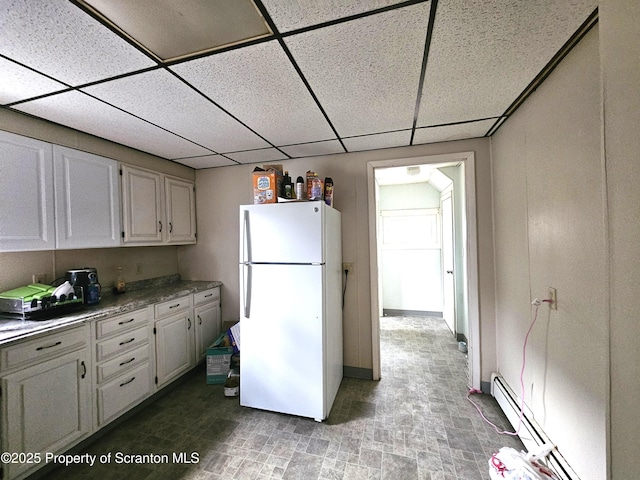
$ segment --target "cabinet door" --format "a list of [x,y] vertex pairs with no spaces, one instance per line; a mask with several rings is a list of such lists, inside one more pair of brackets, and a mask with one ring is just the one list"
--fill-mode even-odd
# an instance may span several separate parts
[[193,323],[188,312],[182,312],[163,319],[156,321],[154,330],[156,346],[156,382],[158,387],[162,386],[180,375],[190,369],[193,364]]
[[83,248],[114,247],[120,245],[120,201],[118,163],[114,160],[56,145],[54,149],[54,163],[57,248]]
[[165,177],[165,205],[168,227],[166,234],[167,243],[178,243],[183,244],[196,242],[195,190],[193,182],[171,177]]
[[124,243],[131,244],[146,244],[161,243],[163,239],[163,230],[167,226],[163,224],[161,192],[162,186],[160,174],[122,164],[122,187]]
[[52,144],[5,132],[0,132],[0,161],[2,173],[0,179],[0,251],[54,250],[55,242]]
[[211,303],[202,305],[194,308],[195,335],[196,343],[196,364],[206,357],[206,348],[211,345],[220,333],[221,326],[220,323],[220,306],[218,301]]
[[[4,405],[2,417],[3,433],[3,451],[41,453],[43,458],[46,452],[60,452],[71,446],[90,433],[91,427],[91,380],[88,373],[88,356],[87,349],[82,349],[17,372],[3,378],[3,399]],[[34,465],[24,464],[4,464],[9,470],[7,477],[11,478],[30,469]]]

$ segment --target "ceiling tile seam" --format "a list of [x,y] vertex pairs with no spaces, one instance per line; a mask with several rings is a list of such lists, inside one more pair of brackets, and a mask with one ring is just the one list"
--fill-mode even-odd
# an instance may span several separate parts
[[408,0],[403,2],[382,7],[372,10],[356,14],[343,17],[290,31],[278,34],[283,38],[336,25],[368,17],[414,5],[431,1],[429,0]]
[[28,65],[22,63],[1,53],[0,54],[0,58],[10,62],[37,74],[41,75],[51,80],[61,84],[69,88],[73,88],[73,86],[54,77],[48,74],[42,72]]
[[314,101],[341,145],[345,152],[349,152],[348,151],[336,129],[312,88],[283,39],[282,35],[261,0],[254,0],[255,4],[266,21],[268,26],[272,31],[275,37],[305,86]]
[[163,62],[151,52],[149,51],[126,34],[118,27],[113,24],[105,17],[89,5],[78,1],[79,0],[69,0],[72,4],[91,17],[100,24],[108,29],[144,55],[159,65]]
[[484,137],[489,137],[496,133],[500,126],[507,122],[506,120],[501,122],[502,118],[508,119],[526,100],[548,77],[565,57],[598,22],[599,18],[598,8],[595,9],[572,35],[561,47],[558,51],[529,84],[523,91],[505,111],[487,132]]
[[146,119],[132,113],[97,97],[87,92],[81,90],[77,90],[81,93],[96,100],[120,111],[131,116],[162,130],[175,136],[205,149],[209,151],[213,154],[220,154],[208,147],[207,147],[174,132],[168,129],[154,123]]
[[[180,75],[176,72],[170,69],[171,68],[164,67],[167,72],[175,76],[179,80],[194,91],[212,104],[217,108],[250,131],[268,144],[275,148],[279,150],[279,148],[260,134],[250,127],[237,117],[227,110],[186,80]],[[289,158],[292,158],[284,152],[280,152],[285,155]],[[228,153],[234,153],[232,152],[225,152]]]
[[490,116],[492,117],[477,118],[477,119],[452,122],[416,127],[416,130],[435,128],[445,127],[452,126],[470,124],[490,120],[497,119],[499,120],[503,116]]
[[409,145],[413,145],[420,109],[420,105],[423,91],[427,64],[434,26],[437,9],[438,0],[431,0],[430,10],[425,41],[423,57],[422,61],[415,106],[414,110],[414,114]]

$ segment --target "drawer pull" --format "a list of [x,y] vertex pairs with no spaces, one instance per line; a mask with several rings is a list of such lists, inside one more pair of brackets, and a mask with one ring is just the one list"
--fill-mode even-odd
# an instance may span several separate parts
[[134,318],[131,318],[131,319],[124,321],[119,322],[118,324],[121,325],[127,324],[134,321]]
[[120,342],[119,345],[124,345],[132,342],[136,339],[134,338],[136,337],[132,338],[126,341]]
[[84,379],[86,375],[87,371],[86,365],[84,361],[83,362],[82,360],[81,365],[83,368],[83,372],[81,376],[82,379]]
[[134,381],[136,377],[135,376],[133,377],[127,381],[124,382],[119,385],[121,387],[122,387]]
[[208,294],[204,295],[204,298],[207,298],[213,296],[213,293]]
[[126,361],[121,362],[119,365],[120,366],[122,366],[130,363],[134,361],[135,359],[135,357],[132,357],[132,358]]
[[36,350],[39,351],[55,347],[61,344],[62,342],[63,341],[59,341],[55,343],[50,345],[38,347]]
[[191,321],[189,317],[188,319],[188,330],[192,329],[191,328]]
[[171,309],[176,308],[180,306],[180,303],[178,303],[176,304],[168,307]]

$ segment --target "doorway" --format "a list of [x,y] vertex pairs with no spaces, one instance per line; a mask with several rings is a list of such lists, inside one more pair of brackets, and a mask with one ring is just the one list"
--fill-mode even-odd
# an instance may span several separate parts
[[[468,347],[468,365],[469,387],[480,388],[480,372],[478,287],[475,198],[475,169],[473,152],[464,152],[459,154],[450,154],[372,162],[368,163],[368,187],[371,290],[373,378],[380,379],[380,318],[383,314],[384,297],[381,273],[383,266],[383,249],[380,200],[381,192],[380,178],[393,169],[398,172],[407,172],[415,174],[421,170],[447,172],[443,177],[454,177],[453,186],[447,191],[448,185],[440,185],[439,210],[447,209],[451,214],[451,222],[445,223],[439,214],[438,235],[442,239],[442,226],[446,227],[451,233],[450,256],[446,261],[439,250],[440,303],[443,316],[449,314],[452,333],[465,336]],[[445,288],[453,298],[449,297],[446,308],[444,302]],[[453,273],[447,274],[447,269]]]

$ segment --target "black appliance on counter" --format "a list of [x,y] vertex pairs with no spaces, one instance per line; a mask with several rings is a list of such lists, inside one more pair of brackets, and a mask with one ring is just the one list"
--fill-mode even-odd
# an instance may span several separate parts
[[98,276],[96,268],[90,267],[83,267],[85,268],[69,270],[66,273],[65,278],[72,286],[81,288],[83,292],[84,303],[87,305],[94,305],[100,302],[101,287],[98,281]]

